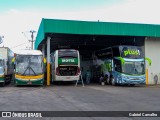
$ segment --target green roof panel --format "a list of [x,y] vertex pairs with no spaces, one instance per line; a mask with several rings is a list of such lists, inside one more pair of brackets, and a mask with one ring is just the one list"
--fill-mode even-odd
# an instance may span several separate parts
[[37,49],[40,43],[44,40],[46,33],[59,33],[70,34],[74,34],[93,35],[114,35],[133,36],[141,36],[156,37],[160,37],[160,25],[148,24],[144,24],[126,23],[122,23],[106,22],[102,22],[96,21],[98,22],[84,21],[65,20],[49,19],[42,19],[38,32],[35,43],[35,49]]

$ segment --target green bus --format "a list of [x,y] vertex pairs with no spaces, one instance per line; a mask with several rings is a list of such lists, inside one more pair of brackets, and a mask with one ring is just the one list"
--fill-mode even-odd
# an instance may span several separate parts
[[21,52],[17,54],[16,55],[14,62],[15,62],[15,85],[43,85],[44,83],[44,62],[46,62],[46,61],[43,57],[42,52],[38,50],[21,50]]

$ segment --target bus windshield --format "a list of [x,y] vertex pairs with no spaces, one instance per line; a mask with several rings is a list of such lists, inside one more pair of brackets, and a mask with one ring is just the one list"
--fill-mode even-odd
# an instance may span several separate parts
[[43,72],[43,67],[42,58],[43,60],[42,56],[36,55],[18,55],[16,59],[16,73],[23,75],[35,75],[42,74]]
[[134,75],[138,75],[145,74],[145,68],[144,70],[145,65],[144,62],[126,62],[126,60],[123,66],[122,64],[122,72],[126,74]]

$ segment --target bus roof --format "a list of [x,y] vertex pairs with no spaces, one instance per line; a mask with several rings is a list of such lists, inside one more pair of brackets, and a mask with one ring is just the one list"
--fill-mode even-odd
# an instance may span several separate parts
[[55,51],[51,53],[51,55],[55,54],[56,51],[65,52],[65,51],[70,52],[68,51],[72,52],[76,51],[80,52],[78,50],[74,49],[57,49],[59,50],[55,50]]
[[57,51],[76,51],[78,50],[72,49],[60,49]]
[[17,53],[15,54],[19,55],[43,55],[41,51],[39,50],[21,50]]

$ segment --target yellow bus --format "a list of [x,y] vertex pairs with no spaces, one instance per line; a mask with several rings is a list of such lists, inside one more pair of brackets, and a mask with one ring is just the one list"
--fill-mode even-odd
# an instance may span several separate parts
[[43,57],[42,52],[38,50],[21,50],[19,54],[18,52],[15,57],[15,60],[13,60],[15,65],[15,81],[14,81],[16,86],[19,85],[43,85],[44,83],[44,63],[46,63],[46,61]]

